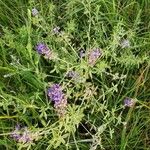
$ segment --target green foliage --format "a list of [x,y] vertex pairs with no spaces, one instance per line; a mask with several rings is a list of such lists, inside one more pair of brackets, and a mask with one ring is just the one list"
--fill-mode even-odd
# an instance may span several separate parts
[[[118,150],[134,149],[149,150],[150,138],[149,132],[150,128],[150,120],[149,116],[150,112],[149,100],[150,96],[150,54],[149,50],[150,42],[150,25],[149,21],[150,15],[150,0],[126,0],[122,1],[114,0],[64,0],[58,1],[36,0],[22,1],[0,0],[0,85],[0,149],[16,150],[31,149],[39,150],[42,149],[47,150],[58,149],[62,150],[66,149],[97,150],[101,149]],[[58,115],[58,111],[55,107],[53,102],[47,97],[47,88],[55,83],[59,83],[62,87],[67,99],[67,105],[64,116]],[[17,124],[27,127],[31,134],[33,141],[22,143],[17,141],[11,137],[12,132]],[[52,53],[52,59],[48,59],[36,52],[36,45],[41,42],[45,43],[49,48]],[[100,48],[102,53],[93,66],[88,63],[89,54],[93,48]],[[123,100],[127,97],[133,98],[136,103],[134,107],[128,108],[123,105]],[[74,71],[78,74],[76,78],[68,78],[68,71]],[[39,14],[35,16],[32,15],[32,8],[37,8]],[[80,49],[85,51],[85,57],[79,58]],[[122,45],[123,40],[127,40],[130,44],[127,46]],[[54,28],[60,27],[59,33],[54,33]]]

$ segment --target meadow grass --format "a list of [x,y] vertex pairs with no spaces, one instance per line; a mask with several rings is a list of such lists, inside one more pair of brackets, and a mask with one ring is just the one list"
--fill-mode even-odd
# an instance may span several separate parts
[[[54,0],[49,1],[47,0],[0,0],[0,149],[3,150],[51,150],[55,149],[64,150],[150,150],[150,64],[150,0],[62,0],[58,1]],[[52,97],[58,98],[58,92],[64,95],[63,99],[67,100],[67,105],[62,101],[58,104]],[[47,89],[52,87],[55,83],[60,85],[62,89],[56,89],[56,91],[47,93]],[[133,105],[124,105],[125,98],[133,101]],[[46,48],[41,50],[41,47],[35,47],[40,43],[45,44]],[[37,9],[37,14],[33,16],[32,11],[33,8]],[[79,56],[82,49],[84,56]],[[91,54],[96,49],[98,53]],[[89,63],[90,56],[92,57],[91,64]]]

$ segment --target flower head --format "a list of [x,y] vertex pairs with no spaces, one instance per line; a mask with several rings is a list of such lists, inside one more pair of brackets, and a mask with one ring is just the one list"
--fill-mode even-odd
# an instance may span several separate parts
[[49,50],[49,48],[43,43],[38,43],[36,47],[37,52],[40,54],[44,54],[48,52]]
[[32,11],[32,16],[37,16],[39,12],[38,11],[36,8],[33,8]]
[[19,140],[21,136],[19,130],[20,132],[20,126],[18,124],[16,127],[15,125],[15,130],[11,132],[11,137],[18,141]]
[[21,136],[19,139],[19,142],[25,143],[30,142],[33,140],[31,136],[31,135],[30,131],[26,128],[24,128]]
[[53,84],[48,90],[48,95],[52,101],[56,102],[54,103],[58,103],[64,98],[64,94],[63,94],[61,86],[58,84]]
[[135,101],[133,99],[129,98],[125,98],[124,101],[124,106],[131,107],[133,107],[135,103]]
[[34,140],[31,135],[32,135],[30,131],[29,131],[27,127],[21,128],[21,127],[17,125],[15,128],[15,130],[11,133],[11,137],[15,140],[21,143],[25,143],[30,142]]
[[95,65],[95,64],[97,60],[102,54],[102,53],[101,49],[97,48],[94,48],[89,54],[88,59],[88,63],[91,65]]
[[65,97],[64,92],[63,94],[62,89],[60,85],[58,84],[54,84],[49,88],[48,89],[47,93],[49,97],[53,102],[54,100],[54,106],[56,111],[59,116],[63,116],[65,113],[66,112],[67,100]]
[[48,46],[43,43],[39,43],[35,46],[37,47],[35,48],[38,53],[44,55],[45,57],[50,59],[51,57],[52,59],[52,53],[50,49],[49,50]]
[[57,113],[61,118],[66,112],[67,103],[67,99],[65,98],[64,98],[60,101],[58,102],[60,103],[55,103],[54,106]]
[[121,41],[121,44],[120,44],[122,48],[129,48],[130,46],[130,41],[127,39],[125,39]]

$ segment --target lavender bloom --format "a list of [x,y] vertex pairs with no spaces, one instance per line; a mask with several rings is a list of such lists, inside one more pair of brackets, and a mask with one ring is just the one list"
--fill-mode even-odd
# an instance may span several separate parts
[[48,46],[42,43],[38,43],[36,47],[36,49],[39,54],[43,54],[46,58],[51,58],[52,57],[52,53],[48,47],[46,47]]
[[60,33],[60,27],[58,26],[53,29],[53,33],[56,34]]
[[135,103],[133,99],[129,98],[125,98],[124,102],[124,106],[131,107],[133,107]]
[[59,103],[55,103],[54,106],[56,111],[59,116],[60,117],[64,116],[64,115],[66,112],[67,103],[67,99],[65,98],[63,98]]
[[38,45],[37,43],[36,49],[39,54],[44,54],[48,52],[49,50],[49,49],[45,44],[41,43],[39,43]]
[[16,127],[15,125],[15,129],[12,133],[11,131],[11,136],[14,140],[18,141],[21,137],[20,130],[20,126],[18,124]]
[[25,129],[24,127],[24,130],[21,137],[19,138],[19,142],[25,143],[30,142],[34,139],[31,138],[31,134],[26,127]]
[[64,95],[62,91],[62,89],[59,84],[53,84],[52,87],[51,86],[48,90],[48,95],[52,101],[56,102],[54,103],[59,103],[64,97]]
[[21,143],[25,143],[33,141],[32,137],[31,139],[31,134],[27,128],[20,128],[20,126],[16,126],[14,131],[11,133],[11,137],[15,140]]
[[124,39],[123,41],[122,39],[121,46],[123,48],[129,48],[130,46],[130,41],[128,39]]
[[32,16],[34,16],[38,15],[39,12],[38,11],[36,8],[33,8],[32,11]]
[[53,102],[54,100],[54,106],[56,111],[59,116],[63,116],[65,113],[66,112],[67,100],[65,97],[64,92],[63,94],[62,89],[60,85],[58,84],[53,84],[48,90],[47,92],[49,97]]
[[102,54],[102,53],[101,49],[97,48],[93,49],[89,54],[88,59],[88,63],[93,66],[93,64],[94,66],[97,60]]

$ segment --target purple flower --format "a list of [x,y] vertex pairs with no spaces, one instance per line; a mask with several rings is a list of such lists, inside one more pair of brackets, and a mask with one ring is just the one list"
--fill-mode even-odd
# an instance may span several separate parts
[[64,116],[64,115],[66,112],[67,103],[67,99],[65,98],[63,98],[59,103],[55,103],[54,106],[56,111],[59,116],[60,117]]
[[93,66],[93,64],[94,66],[97,60],[102,54],[102,53],[101,49],[97,48],[94,48],[89,54],[88,59],[88,63]]
[[57,113],[61,118],[65,113],[66,112],[67,100],[65,97],[64,92],[63,94],[62,89],[60,85],[58,84],[54,84],[49,88],[48,89],[47,93],[49,97],[53,102],[54,100],[54,106]]
[[21,136],[20,131],[20,126],[18,124],[16,127],[15,125],[15,130],[11,132],[11,137],[15,139],[17,142],[19,140]]
[[135,103],[133,99],[129,98],[125,98],[124,101],[124,106],[131,107],[133,107]]
[[21,137],[19,138],[19,142],[25,143],[30,142],[34,139],[31,138],[31,134],[27,128],[24,128],[24,130]]
[[32,11],[32,16],[34,16],[38,15],[39,12],[38,11],[36,8],[33,8]]
[[125,39],[121,41],[121,44],[120,44],[122,48],[129,48],[130,46],[130,41],[127,39]]
[[11,133],[11,137],[15,140],[21,143],[25,143],[33,141],[32,137],[31,139],[31,134],[29,130],[26,128],[28,127],[22,128],[21,127],[17,125],[15,128],[15,130]]
[[46,45],[42,43],[38,43],[36,47],[37,52],[40,54],[46,54],[49,50],[49,49]]
[[56,34],[60,33],[60,27],[58,26],[53,29],[53,33]]
[[44,55],[45,57],[50,59],[52,57],[52,53],[50,49],[49,50],[48,46],[43,43],[39,43],[35,46],[37,47],[35,48],[38,53]]
[[64,94],[63,94],[61,86],[58,84],[53,84],[48,90],[48,92],[47,92],[50,99],[56,103],[58,103],[64,98]]

